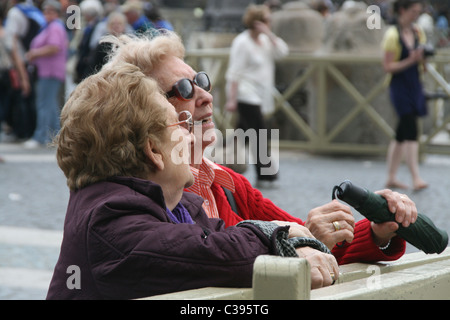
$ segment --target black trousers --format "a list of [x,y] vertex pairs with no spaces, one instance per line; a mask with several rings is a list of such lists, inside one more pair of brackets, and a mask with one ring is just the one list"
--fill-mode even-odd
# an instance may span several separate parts
[[[238,109],[239,117],[238,121],[237,128],[246,131],[253,128],[256,132],[256,155],[254,155],[256,159],[256,172],[258,180],[272,181],[277,179],[277,174],[268,175],[266,174],[262,174],[261,169],[271,167],[271,163],[263,164],[261,161],[262,156],[266,157],[270,157],[270,150],[269,146],[270,138],[270,130],[267,130],[267,142],[264,150],[261,150],[260,143],[261,138],[260,135],[261,134],[260,129],[267,129],[265,125],[264,118],[259,105],[255,105],[241,102],[238,102]],[[250,146],[250,150],[255,150],[254,146]]]
[[396,137],[395,137],[398,142],[409,141],[417,141],[418,139],[418,120],[416,115],[414,114],[408,114],[406,115],[400,116],[397,127],[396,132]]

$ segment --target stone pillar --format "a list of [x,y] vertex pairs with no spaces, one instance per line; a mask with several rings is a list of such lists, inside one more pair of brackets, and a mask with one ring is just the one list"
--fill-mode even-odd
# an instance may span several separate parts
[[254,263],[253,280],[253,291],[254,289],[253,299],[258,300],[310,300],[311,285],[310,266],[306,259],[281,257],[263,255],[258,257]]

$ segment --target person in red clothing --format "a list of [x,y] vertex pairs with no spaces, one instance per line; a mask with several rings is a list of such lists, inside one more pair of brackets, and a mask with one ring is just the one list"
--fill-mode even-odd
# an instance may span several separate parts
[[[215,141],[213,114],[213,96],[209,93],[210,87],[209,78],[203,72],[198,73],[183,61],[185,50],[179,37],[173,33],[165,33],[163,37],[149,38],[130,38],[126,36],[109,40],[117,43],[111,59],[120,59],[140,67],[145,74],[155,79],[166,94],[169,102],[175,106],[177,113],[187,109],[193,116],[196,126],[195,133],[201,125],[201,135],[196,135],[196,142],[192,150],[191,169],[195,178],[195,184],[187,189],[203,197],[204,201],[203,207],[210,218],[219,217],[230,227],[241,221],[250,219],[270,221],[276,220],[293,222],[306,226],[316,238],[325,244],[331,250],[339,264],[396,260],[405,253],[405,241],[394,234],[399,226],[394,222],[375,224],[365,219],[355,223],[354,218],[349,207],[336,200],[330,202],[310,211],[305,222],[295,217],[273,204],[271,200],[263,197],[260,191],[254,188],[245,177],[223,166],[211,162],[202,155],[205,148]],[[386,198],[391,212],[395,213],[396,221],[405,226],[415,222],[417,215],[417,210],[413,201],[406,196],[386,189],[376,192]],[[239,214],[233,211],[223,188],[230,190],[234,196]]]

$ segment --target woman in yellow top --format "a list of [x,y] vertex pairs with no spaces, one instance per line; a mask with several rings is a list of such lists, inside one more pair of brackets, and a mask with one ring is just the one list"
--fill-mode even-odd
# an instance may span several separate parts
[[427,183],[419,176],[418,153],[418,117],[428,114],[424,93],[420,79],[420,67],[424,59],[424,51],[423,46],[426,41],[424,32],[414,23],[420,15],[424,7],[420,0],[398,0],[394,5],[394,11],[397,16],[396,25],[391,26],[386,32],[383,41],[384,59],[383,64],[385,71],[391,74],[390,89],[390,97],[399,119],[396,131],[396,137],[390,144],[387,157],[388,169],[388,176],[386,187],[407,189],[408,186],[398,181],[396,177],[397,170],[404,155],[412,176],[413,188],[419,190],[428,187]]

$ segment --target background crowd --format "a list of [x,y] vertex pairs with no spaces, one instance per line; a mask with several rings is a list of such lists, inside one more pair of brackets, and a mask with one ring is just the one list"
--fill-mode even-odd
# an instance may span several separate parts
[[[162,17],[160,7],[166,1],[150,0],[52,0],[8,0],[0,3],[0,142],[25,142],[24,147],[35,148],[44,146],[49,142],[54,131],[58,130],[57,115],[65,99],[66,71],[76,84],[101,67],[105,60],[108,44],[99,44],[100,38],[107,34],[140,33],[158,29],[174,30],[172,24]],[[437,5],[431,0],[418,22],[426,32],[432,29],[435,46],[449,46],[449,5]],[[334,13],[344,1],[318,0],[310,0],[311,6],[326,16]],[[81,9],[81,28],[69,28],[66,23],[68,18],[72,13],[67,13],[67,7],[74,5]],[[366,4],[375,4],[380,7],[383,18],[387,21],[393,20],[390,8],[391,0],[368,0]],[[272,0],[267,2],[272,10],[276,10],[284,1]],[[53,43],[56,38],[58,43]]]
[[[34,0],[11,0],[0,3],[0,69],[1,73],[0,86],[0,142],[23,142],[25,148],[37,148],[47,145],[59,128],[59,113],[65,99],[65,88],[67,75],[77,84],[89,75],[100,69],[104,63],[108,50],[108,44],[99,43],[100,39],[107,34],[118,35],[124,33],[142,33],[163,28],[173,30],[172,24],[162,18],[157,4],[151,1],[85,0]],[[67,13],[67,8],[71,5],[76,5],[80,10],[80,17],[72,18],[81,18],[81,28],[71,27],[66,22],[74,12]]]

